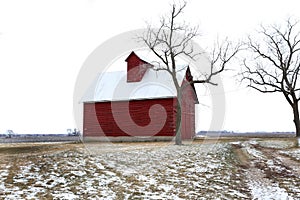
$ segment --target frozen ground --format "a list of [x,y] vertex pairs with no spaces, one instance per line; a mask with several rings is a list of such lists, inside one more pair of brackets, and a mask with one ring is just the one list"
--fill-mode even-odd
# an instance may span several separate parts
[[263,140],[227,141],[217,141],[213,140],[199,141],[181,146],[176,146],[169,143],[125,143],[111,144],[107,143],[97,144],[4,144],[0,145],[0,199],[300,199],[300,149],[290,140]]

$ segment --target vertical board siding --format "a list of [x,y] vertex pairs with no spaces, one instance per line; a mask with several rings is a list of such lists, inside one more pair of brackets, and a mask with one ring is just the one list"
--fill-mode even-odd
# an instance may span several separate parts
[[[195,135],[195,93],[192,87],[193,86],[188,85],[184,90],[182,95],[183,95],[182,99],[181,108],[182,115],[181,116],[182,120],[181,121],[181,127],[182,139],[192,139]],[[184,81],[183,84],[185,84],[188,82]]]

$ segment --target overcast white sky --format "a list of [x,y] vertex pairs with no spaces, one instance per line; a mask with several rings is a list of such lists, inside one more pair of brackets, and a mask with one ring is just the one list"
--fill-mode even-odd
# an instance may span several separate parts
[[[75,126],[72,109],[74,84],[78,73],[83,63],[90,53],[103,42],[112,37],[123,32],[145,27],[145,21],[151,21],[155,22],[158,17],[168,11],[169,1],[154,0],[150,1],[142,0],[132,0],[128,1],[112,0],[108,1],[98,0],[54,0],[50,1],[30,0],[13,0],[7,1],[0,1],[0,133],[5,132],[8,128],[20,133],[60,133]],[[299,7],[300,3],[296,0],[254,0],[250,1],[230,0],[190,0],[185,11],[185,20],[195,25],[199,24],[202,36],[199,40],[204,47],[210,44],[217,35],[230,37],[234,39],[242,37],[250,33],[261,23],[273,23],[284,19],[291,15],[300,19]],[[223,75],[226,93],[226,119],[223,129],[238,131],[293,131],[292,114],[288,106],[281,95],[265,95],[235,86],[232,74],[228,73]],[[199,126],[197,130],[208,129],[210,122],[210,107],[199,106]],[[206,91],[199,91],[199,101],[209,106],[209,96],[203,96]],[[219,94],[214,94],[215,99]]]

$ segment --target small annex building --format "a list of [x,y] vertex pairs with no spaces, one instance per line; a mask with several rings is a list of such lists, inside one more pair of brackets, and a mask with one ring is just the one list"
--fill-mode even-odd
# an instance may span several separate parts
[[[172,140],[175,136],[177,95],[175,87],[171,76],[167,71],[161,70],[154,70],[152,65],[138,56],[135,52],[131,52],[125,61],[124,66],[127,62],[127,71],[116,71],[101,73],[93,84],[93,91],[86,94],[83,99],[83,140],[116,141]],[[183,140],[192,139],[195,135],[195,105],[198,101],[193,83],[184,88],[181,106],[182,113],[181,130]],[[193,78],[190,71],[189,66],[178,67],[177,78],[180,84],[184,84]]]

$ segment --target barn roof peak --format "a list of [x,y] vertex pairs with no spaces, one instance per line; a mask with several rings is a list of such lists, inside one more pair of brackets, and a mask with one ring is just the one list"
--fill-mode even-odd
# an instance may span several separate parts
[[151,63],[149,63],[136,54],[134,51],[132,51],[125,60],[127,63],[129,59],[133,56],[137,57],[138,58],[143,62],[150,64]]

